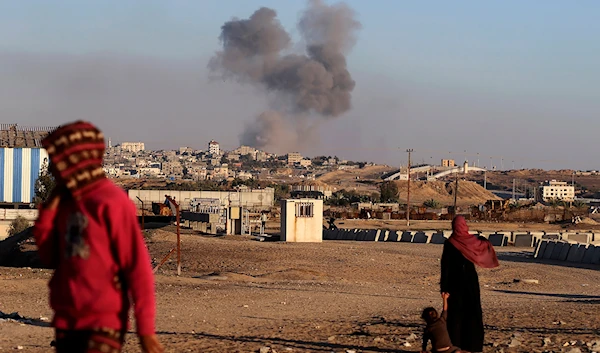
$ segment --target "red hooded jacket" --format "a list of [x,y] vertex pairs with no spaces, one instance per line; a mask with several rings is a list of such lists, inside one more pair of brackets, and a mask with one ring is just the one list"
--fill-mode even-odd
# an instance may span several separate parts
[[58,209],[52,210],[41,209],[33,230],[41,260],[56,270],[50,282],[50,304],[55,313],[52,325],[58,329],[73,330],[86,330],[98,328],[108,328],[116,330],[126,329],[130,304],[127,297],[115,281],[115,277],[120,275],[121,280],[133,302],[138,335],[150,335],[155,333],[155,305],[154,282],[150,258],[138,223],[135,205],[129,199],[126,193],[106,178],[97,182],[92,190],[88,191],[81,200],[61,199]]

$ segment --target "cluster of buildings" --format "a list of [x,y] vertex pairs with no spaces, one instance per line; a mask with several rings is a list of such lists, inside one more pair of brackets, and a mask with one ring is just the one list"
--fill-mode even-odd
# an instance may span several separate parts
[[[257,177],[260,172],[261,163],[272,162],[284,166],[307,168],[313,164],[311,160],[293,152],[285,156],[279,156],[247,146],[242,146],[230,151],[223,151],[218,142],[211,140],[205,151],[182,146],[179,150],[155,151],[146,150],[143,142],[124,142],[115,146],[109,143],[105,157],[105,172],[112,177],[159,178],[164,178],[174,180],[180,179],[197,180],[219,180],[231,178],[246,179]],[[249,162],[254,162],[250,168],[245,167]]]
[[114,146],[109,142],[105,157],[105,172],[109,175],[116,178],[163,178],[173,180],[220,180],[234,178],[245,180],[258,177],[263,174],[265,169],[272,169],[276,167],[283,167],[294,168],[297,172],[293,175],[309,179],[315,177],[312,171],[316,168],[322,169],[335,168],[344,169],[355,168],[356,165],[334,157],[319,157],[312,159],[303,156],[297,152],[291,152],[286,155],[281,156],[243,145],[233,150],[227,151],[223,150],[218,142],[211,140],[205,151],[182,146],[179,150],[157,151],[146,150],[143,142],[124,142]]
[[[283,156],[279,156],[247,146],[241,146],[231,151],[224,151],[214,139],[208,143],[206,150],[198,150],[184,146],[177,150],[163,151],[149,151],[143,142],[124,142],[114,145],[110,138],[107,143],[104,169],[107,174],[116,178],[153,178],[199,180],[220,180],[232,178],[246,179],[256,178],[267,169],[282,167],[298,169],[299,174],[315,177],[309,169],[313,165],[313,161],[295,152]],[[30,207],[35,195],[35,183],[43,168],[49,164],[48,157],[40,142],[57,127],[31,127],[14,124],[0,124],[0,207]],[[322,157],[315,162],[318,166],[324,168],[345,163],[335,158]]]
[[[281,156],[265,152],[249,146],[242,146],[230,151],[224,151],[218,142],[211,140],[204,151],[182,146],[177,150],[148,151],[143,142],[125,142],[115,145],[109,139],[107,144],[104,169],[107,174],[115,178],[155,178],[173,180],[216,180],[262,178],[274,178],[268,176],[278,169],[294,171],[285,173],[311,181],[318,170],[325,172],[332,169],[346,169],[358,167],[356,163],[340,160],[336,157],[317,157],[309,159],[296,152]],[[41,140],[52,131],[55,127],[25,127],[14,124],[0,124],[0,206],[19,204],[28,206],[32,202],[35,192],[35,182],[42,169],[48,162],[48,155],[41,145]],[[551,181],[539,187],[539,192],[543,201],[559,200],[572,202],[575,198],[575,187],[564,182]],[[330,196],[331,190],[321,184],[295,184],[292,191],[301,194],[317,193],[325,197]],[[456,165],[453,160],[443,160],[442,165],[448,169]],[[414,166],[410,172],[418,171],[419,166]],[[395,174],[404,174],[402,169]],[[465,162],[464,171],[468,168]],[[390,179],[398,176],[392,175]]]

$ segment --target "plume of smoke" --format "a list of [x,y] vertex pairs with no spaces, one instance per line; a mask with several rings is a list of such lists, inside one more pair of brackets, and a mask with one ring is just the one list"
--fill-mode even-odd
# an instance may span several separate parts
[[[245,131],[240,135],[241,143],[261,148],[268,146],[274,147],[294,141],[300,145],[319,122],[310,123],[310,117],[326,118],[339,116],[351,108],[351,93],[356,85],[347,68],[346,55],[356,41],[356,32],[361,26],[355,17],[354,11],[344,3],[327,5],[318,0],[312,0],[299,20],[298,27],[307,51],[301,54],[285,54],[291,44],[290,37],[276,17],[276,11],[264,7],[259,9],[247,19],[234,19],[225,23],[222,27],[220,38],[223,48],[209,61],[209,67],[213,72],[217,72],[225,79],[235,79],[241,82],[255,84],[278,95],[277,107],[273,104],[271,111],[259,115],[255,121],[246,125]],[[299,129],[304,135],[301,139],[298,135]],[[296,138],[289,137],[296,133]],[[278,138],[279,134],[286,138]]]
[[287,126],[287,122],[279,111],[272,110],[261,113],[252,123],[246,123],[245,129],[240,136],[240,141],[242,145],[268,147],[278,149],[282,149],[289,147],[294,147],[296,143],[295,138],[297,137],[291,131],[290,127]]

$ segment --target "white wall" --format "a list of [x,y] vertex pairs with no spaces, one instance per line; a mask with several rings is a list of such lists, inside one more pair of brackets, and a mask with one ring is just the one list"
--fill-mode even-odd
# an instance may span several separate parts
[[[281,201],[281,240],[288,242],[322,242],[323,228],[323,201],[315,199],[289,199]],[[296,204],[300,203],[313,203],[313,217],[296,217]]]
[[241,205],[247,207],[271,207],[274,203],[274,189],[260,189],[262,190],[243,191],[239,192],[233,191],[183,191],[161,190],[128,190],[129,197],[139,208],[141,205],[137,197],[144,201],[146,207],[149,208],[152,202],[161,203],[165,201],[165,194],[175,198],[184,210],[189,206],[189,202],[194,198],[213,198],[221,200],[222,205],[227,206],[231,205],[236,206]]
[[17,218],[17,216],[21,216],[31,221],[35,221],[38,216],[38,209],[0,209],[0,220],[13,220]]

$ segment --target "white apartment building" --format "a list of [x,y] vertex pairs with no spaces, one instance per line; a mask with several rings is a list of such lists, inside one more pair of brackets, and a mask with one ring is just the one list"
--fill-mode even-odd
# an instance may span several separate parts
[[557,200],[566,201],[573,201],[575,197],[575,189],[573,185],[568,185],[568,183],[560,181],[553,180],[542,186],[542,197],[543,201]]
[[219,143],[213,140],[211,140],[208,145],[208,150],[210,154],[215,155],[220,155],[220,147]]
[[142,142],[124,142],[120,144],[120,146],[122,151],[128,151],[126,152],[136,153],[140,151],[144,151],[145,149],[145,144]]

